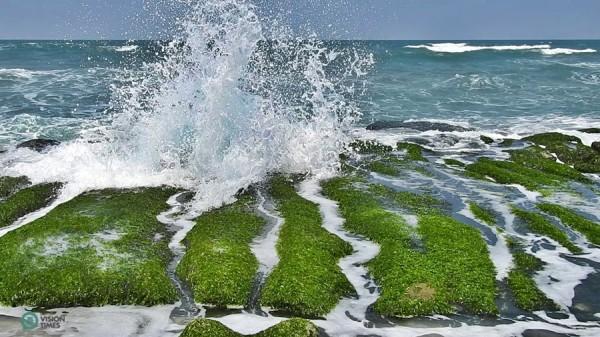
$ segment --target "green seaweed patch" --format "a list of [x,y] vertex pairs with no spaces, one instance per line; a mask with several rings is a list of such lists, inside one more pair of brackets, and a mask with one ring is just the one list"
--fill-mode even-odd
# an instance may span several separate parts
[[504,139],[499,145],[503,147],[510,147],[514,145],[515,139],[511,139],[507,138],[508,139]]
[[352,246],[322,227],[322,220],[319,207],[315,204],[301,197],[296,193],[293,183],[284,177],[279,176],[272,179],[270,189],[270,193],[276,202],[278,210],[285,220],[280,232],[279,240],[277,245],[280,261],[266,281],[262,294],[261,303],[266,306],[290,312],[297,316],[308,317],[322,317],[331,311],[343,296],[350,294],[355,290],[337,265],[339,259],[352,253]]
[[523,186],[530,190],[539,191],[547,195],[549,187],[558,187],[566,183],[567,179],[563,177],[544,173],[538,170],[526,167],[514,162],[508,161],[502,161],[494,160],[489,158],[483,157],[473,164],[467,165],[466,170],[468,175],[474,178],[485,180],[492,178],[496,183],[505,184],[518,184]]
[[397,149],[400,150],[405,150],[406,152],[406,157],[408,160],[417,161],[427,161],[427,159],[423,156],[423,152],[426,150],[420,145],[411,143],[404,142],[400,142],[398,143],[397,144]]
[[63,185],[59,183],[52,183],[48,184],[42,184],[19,190],[7,199],[0,203],[0,228],[11,224],[23,216],[40,209],[48,205],[56,198],[58,191]]
[[166,200],[176,192],[172,189],[150,188],[139,190],[108,190],[88,192],[58,206],[45,216],[0,238],[0,299],[0,303],[11,306],[62,307],[114,305],[152,305],[172,303],[178,299],[177,292],[167,274],[167,266],[171,258],[171,252],[168,247],[169,231],[155,218],[159,213],[167,209]]
[[463,168],[467,165],[463,162],[455,159],[450,158],[446,158],[448,159],[444,159],[444,163],[449,166],[459,167]]
[[24,176],[19,177],[0,177],[0,200],[8,197],[17,191],[29,185],[30,183],[29,179]]
[[523,210],[513,206],[512,212],[525,223],[530,230],[535,233],[546,236],[554,240],[574,254],[578,254],[582,252],[581,248],[572,243],[567,234],[553,224],[543,216],[540,214]]
[[369,185],[369,189],[372,193],[381,197],[387,198],[395,202],[396,206],[410,213],[419,214],[417,215],[435,213],[433,214],[443,213],[448,206],[448,204],[443,201],[425,193],[418,194],[416,193],[405,191],[395,191],[382,185],[378,185]]
[[596,245],[600,245],[600,224],[594,222],[565,207],[548,203],[537,204],[539,209],[546,213],[559,218],[564,225],[568,226],[581,233],[586,237],[588,241]]
[[558,133],[545,133],[524,138],[523,140],[532,142],[538,145],[544,146],[546,150],[556,155],[558,159],[567,164],[571,165],[578,171],[586,173],[600,173],[600,154],[590,147],[584,145],[579,138]]
[[542,270],[544,266],[544,262],[532,255],[525,253],[520,244],[512,242],[510,249],[513,251],[513,257],[514,267],[509,273],[507,281],[515,299],[515,303],[520,309],[528,311],[551,310],[555,310],[559,307],[539,289],[533,279],[535,273]]
[[533,146],[526,149],[510,151],[510,157],[512,161],[525,167],[538,170],[552,176],[560,177],[565,179],[577,181],[584,183],[588,183],[591,181],[577,170],[569,166],[557,162],[551,153],[537,146]]
[[374,140],[357,140],[349,144],[349,147],[356,152],[360,154],[384,154],[389,153],[394,151],[394,148],[391,146],[382,144]]
[[[416,205],[420,197],[412,196],[406,199],[409,203],[405,208],[419,211],[419,222],[417,231],[406,224],[402,216],[388,211],[383,208],[379,199],[383,195],[394,195],[380,191],[381,187],[372,187],[362,191],[353,185],[365,183],[349,176],[332,179],[323,183],[324,193],[339,203],[340,211],[346,220],[344,226],[348,231],[365,237],[378,243],[381,248],[380,254],[368,265],[370,272],[381,287],[381,295],[374,307],[378,313],[389,316],[406,317],[419,315],[450,314],[459,311],[470,312],[478,314],[497,314],[497,308],[494,301],[496,292],[494,266],[490,259],[486,244],[477,230],[458,222],[434,209],[426,211]],[[415,245],[415,236],[420,236],[421,248]]]
[[319,333],[317,327],[310,321],[294,318],[278,324],[262,332],[252,335],[243,335],[233,331],[219,322],[207,319],[197,319],[188,325],[181,335],[181,337],[240,337],[244,336],[265,337],[318,337]]
[[394,176],[398,175],[400,171],[399,167],[386,160],[376,160],[374,161],[373,161],[368,164],[368,168],[370,171],[390,176]]
[[218,307],[239,306],[245,305],[250,297],[254,280],[258,267],[258,261],[251,251],[250,245],[255,237],[259,235],[264,225],[264,220],[255,214],[254,207],[255,199],[249,195],[245,195],[233,204],[205,213],[197,219],[197,224],[188,235],[185,240],[187,251],[177,269],[177,274],[185,281],[191,285],[196,302]]
[[494,225],[498,222],[497,221],[495,214],[490,210],[481,206],[478,204],[474,202],[469,202],[469,207],[470,211],[474,214],[477,219],[489,225]]

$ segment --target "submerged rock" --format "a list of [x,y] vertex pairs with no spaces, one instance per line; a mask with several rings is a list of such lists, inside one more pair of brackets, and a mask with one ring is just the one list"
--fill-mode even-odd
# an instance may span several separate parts
[[434,130],[444,132],[449,132],[456,131],[461,132],[468,131],[472,131],[473,129],[450,124],[437,122],[419,121],[412,122],[398,121],[377,121],[367,126],[367,130],[373,130],[373,131],[389,129],[400,128],[404,128],[413,129],[419,131],[425,131]]
[[580,132],[592,134],[600,134],[600,128],[585,128],[587,129],[583,129],[579,130]]
[[490,144],[494,143],[494,139],[491,138],[487,136],[483,135],[481,135],[480,138],[485,144]]
[[50,147],[56,146],[60,144],[60,142],[55,140],[45,139],[35,139],[27,141],[26,141],[17,145],[17,148],[26,148],[39,152],[41,152],[45,150]]

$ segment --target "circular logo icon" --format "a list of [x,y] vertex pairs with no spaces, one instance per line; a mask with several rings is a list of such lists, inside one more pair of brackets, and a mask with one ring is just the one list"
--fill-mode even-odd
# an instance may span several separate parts
[[39,324],[39,319],[37,314],[33,312],[26,312],[21,318],[21,323],[24,330],[32,330],[37,328]]

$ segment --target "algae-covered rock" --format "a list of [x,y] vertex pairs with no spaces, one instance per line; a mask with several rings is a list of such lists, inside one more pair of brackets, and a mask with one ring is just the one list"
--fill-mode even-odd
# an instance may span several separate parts
[[413,161],[427,161],[427,160],[423,155],[424,148],[422,146],[415,144],[403,142],[399,142],[396,147],[400,150],[405,150],[407,153],[406,158]]
[[242,195],[237,202],[212,211],[206,212],[197,219],[197,224],[187,236],[185,240],[187,251],[177,269],[179,277],[191,286],[196,302],[218,307],[243,306],[248,302],[258,267],[258,262],[250,249],[250,245],[255,237],[259,235],[264,223],[263,219],[256,215],[254,210],[255,198],[249,195]]
[[589,173],[600,173],[600,153],[582,143],[580,139],[574,136],[566,135],[560,133],[553,132],[534,135],[523,139],[523,140],[532,142],[539,146],[543,146],[545,150],[555,155],[558,159],[567,164],[571,165],[580,172]]
[[495,140],[490,137],[483,135],[480,136],[481,141],[485,142],[483,143],[490,145],[488,144],[493,144]]
[[7,226],[24,216],[30,213],[40,209],[46,206],[56,198],[59,189],[63,186],[59,183],[52,183],[48,184],[37,185],[17,191],[8,198],[0,203],[0,228]]
[[45,139],[34,139],[32,140],[26,141],[17,145],[17,148],[26,148],[39,152],[41,152],[51,147],[59,145],[61,143],[55,140]]
[[[317,327],[309,321],[301,319],[290,319],[259,333],[248,336],[259,337],[316,337],[319,335]],[[197,319],[188,325],[180,337],[242,337],[243,335],[233,331],[221,323],[219,322],[207,319]]]
[[22,176],[20,177],[0,177],[0,199],[3,199],[9,196],[18,190],[30,184],[30,180],[26,177]]
[[391,152],[394,150],[392,146],[385,145],[378,142],[374,140],[359,140],[352,142],[349,146],[351,149],[360,154],[383,154]]
[[594,142],[591,144],[591,148],[600,153],[600,142]]
[[[127,305],[151,305],[174,303],[177,299],[177,292],[167,274],[167,266],[171,260],[171,252],[168,246],[170,236],[166,226],[157,220],[157,215],[169,208],[165,201],[177,191],[173,189],[151,188],[140,190],[108,190],[88,192],[56,207],[46,215],[1,237],[0,244],[0,305],[15,306],[30,306],[50,308],[82,306]],[[19,192],[8,200],[16,197],[26,189]]]

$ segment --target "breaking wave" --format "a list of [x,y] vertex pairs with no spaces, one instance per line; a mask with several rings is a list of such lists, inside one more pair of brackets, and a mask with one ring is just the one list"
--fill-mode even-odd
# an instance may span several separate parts
[[365,75],[373,63],[372,55],[352,48],[334,49],[315,39],[302,40],[289,37],[285,28],[269,32],[269,40],[254,7],[248,1],[232,0],[207,0],[196,2],[182,24],[182,36],[165,46],[163,60],[146,66],[143,72],[130,72],[122,81],[128,84],[115,89],[111,110],[117,112],[110,116],[110,121],[94,129],[89,129],[78,139],[42,154],[21,149],[3,159],[7,174],[30,176],[34,182],[49,181],[68,181],[67,190],[73,195],[88,189],[114,187],[129,187],[169,184],[197,190],[195,206],[199,211],[231,200],[237,191],[251,184],[262,180],[271,172],[310,172],[316,174],[334,171],[338,168],[338,154],[347,141],[347,131],[360,115],[355,96],[360,94],[361,88],[356,79]]
[[552,46],[548,44],[528,45],[503,45],[481,46],[473,46],[466,43],[436,43],[432,44],[412,45],[406,46],[406,48],[419,49],[426,49],[433,52],[440,53],[462,53],[488,50],[495,51],[537,51],[545,55],[557,55],[564,54],[569,55],[577,53],[594,53],[597,51],[593,49],[579,49],[557,48],[552,48]]

